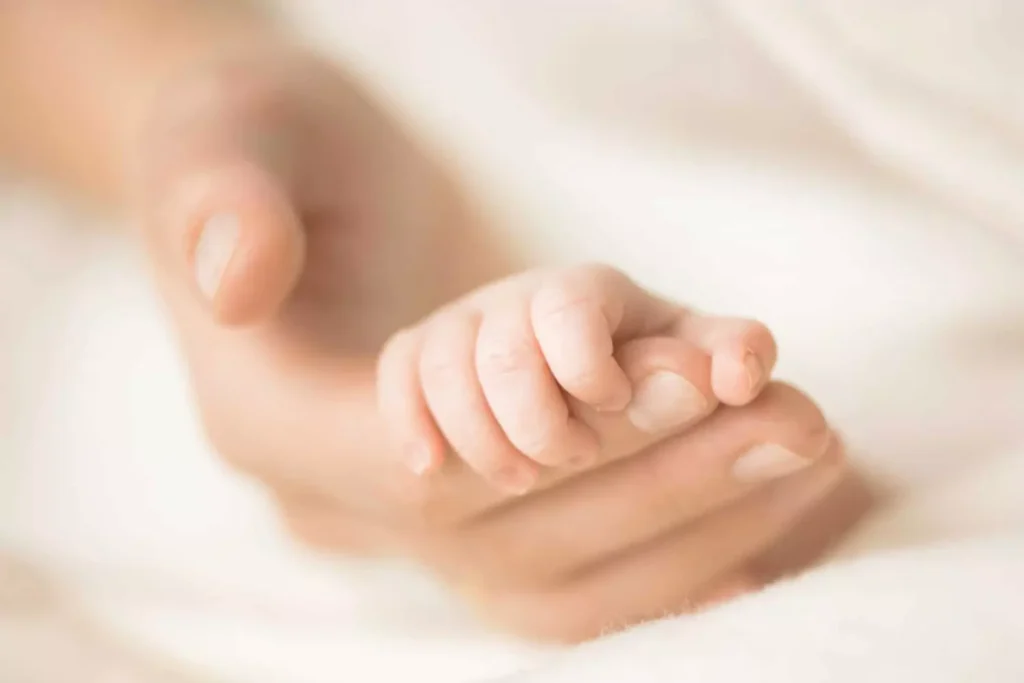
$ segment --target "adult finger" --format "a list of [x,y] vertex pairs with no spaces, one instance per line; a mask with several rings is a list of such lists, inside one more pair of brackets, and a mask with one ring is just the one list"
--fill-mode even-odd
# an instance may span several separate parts
[[293,177],[298,149],[297,113],[289,109],[289,94],[273,81],[227,70],[214,71],[177,89],[176,102],[166,103],[160,119],[147,130],[141,202],[145,220],[150,224],[147,236],[166,277],[189,293],[221,324],[238,325],[260,322],[275,313],[297,283],[305,260],[305,236],[300,209],[294,199]]
[[518,634],[542,640],[579,642],[625,626],[688,610],[712,587],[741,569],[744,561],[772,543],[833,489],[845,471],[841,459],[824,460],[812,468],[631,553],[608,562],[556,586],[539,591],[498,591],[477,593],[477,606],[495,622]]
[[645,453],[622,460],[539,493],[526,500],[515,501],[497,509],[423,549],[429,561],[459,581],[506,586],[534,585],[559,580],[583,568],[640,545],[810,465],[819,459],[838,458],[839,448],[818,408],[800,392],[783,384],[770,385],[759,399],[745,408],[722,410],[684,434],[658,444]]

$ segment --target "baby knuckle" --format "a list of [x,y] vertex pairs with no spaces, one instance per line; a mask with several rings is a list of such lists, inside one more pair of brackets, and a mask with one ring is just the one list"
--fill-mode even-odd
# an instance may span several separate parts
[[452,378],[463,371],[461,362],[457,357],[444,350],[433,350],[423,354],[419,361],[419,374],[424,385],[431,386],[443,386],[451,382]]
[[476,325],[466,316],[453,311],[434,316],[428,323],[422,333],[418,362],[418,368],[422,382],[443,386],[451,381],[452,377],[465,372],[465,360],[457,350],[465,348],[466,336],[476,333]]
[[605,387],[602,377],[597,368],[583,365],[579,366],[561,369],[559,376],[560,383],[571,392],[599,395]]
[[493,423],[491,413],[486,406],[470,407],[463,413],[461,423],[457,427],[457,439],[453,438],[459,444],[460,454],[466,462],[472,463],[472,467],[486,476],[497,476],[503,465],[507,463],[507,458],[515,453],[510,452],[500,430]]
[[525,343],[514,343],[509,340],[504,343],[495,343],[483,344],[477,348],[476,361],[479,372],[490,377],[499,377],[528,372],[535,367],[535,350]]
[[532,315],[535,326],[560,326],[568,322],[578,320],[581,315],[590,311],[597,303],[594,293],[573,285],[569,282],[560,281],[546,283],[535,292],[531,305]]

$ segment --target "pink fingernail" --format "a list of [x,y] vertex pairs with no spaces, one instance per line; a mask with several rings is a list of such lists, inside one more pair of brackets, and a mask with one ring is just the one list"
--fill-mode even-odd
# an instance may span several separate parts
[[760,387],[765,375],[765,370],[758,356],[752,352],[748,351],[742,361],[748,377],[749,387],[750,392],[755,392]]

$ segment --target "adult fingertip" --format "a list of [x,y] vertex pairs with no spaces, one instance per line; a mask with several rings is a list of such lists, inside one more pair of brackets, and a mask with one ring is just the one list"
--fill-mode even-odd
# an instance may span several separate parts
[[221,324],[241,325],[259,322],[274,314],[289,296],[297,283],[304,263],[305,236],[301,221],[286,195],[269,180],[250,173],[240,173],[222,179],[211,189],[209,206],[200,212],[191,258],[191,271],[196,290]]

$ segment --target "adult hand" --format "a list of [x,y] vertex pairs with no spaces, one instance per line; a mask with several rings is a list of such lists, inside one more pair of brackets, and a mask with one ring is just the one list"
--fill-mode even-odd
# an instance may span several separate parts
[[[699,424],[658,440],[632,433],[594,470],[547,475],[539,490],[519,498],[502,496],[458,460],[430,478],[416,478],[399,466],[375,481],[376,506],[334,496],[277,485],[284,514],[296,535],[317,547],[343,552],[396,554],[417,559],[472,602],[482,617],[499,628],[533,639],[562,642],[580,641],[626,625],[691,610],[762,585],[813,563],[865,510],[870,499],[844,461],[841,442],[832,436],[814,402],[788,385],[772,383],[749,406],[720,408]],[[773,450],[781,447],[812,462],[797,473],[770,465]],[[764,467],[758,471],[736,466],[741,456],[754,452]],[[337,468],[324,461],[323,474]]]
[[[752,563],[834,492],[846,473],[841,448],[813,401],[786,385],[770,384],[747,406],[721,409],[680,433],[622,432],[591,470],[549,474],[528,497],[499,494],[456,460],[431,477],[416,477],[398,460],[376,406],[376,352],[386,335],[460,293],[508,271],[481,241],[482,232],[453,184],[340,71],[300,49],[269,41],[233,47],[165,88],[138,156],[144,182],[137,195],[155,271],[181,338],[204,424],[215,448],[239,469],[258,478],[273,491],[296,534],[316,544],[345,551],[397,553],[415,558],[463,593],[495,624],[532,638],[582,640],[610,628],[687,609],[762,581]],[[793,473],[793,457],[807,465]]]

